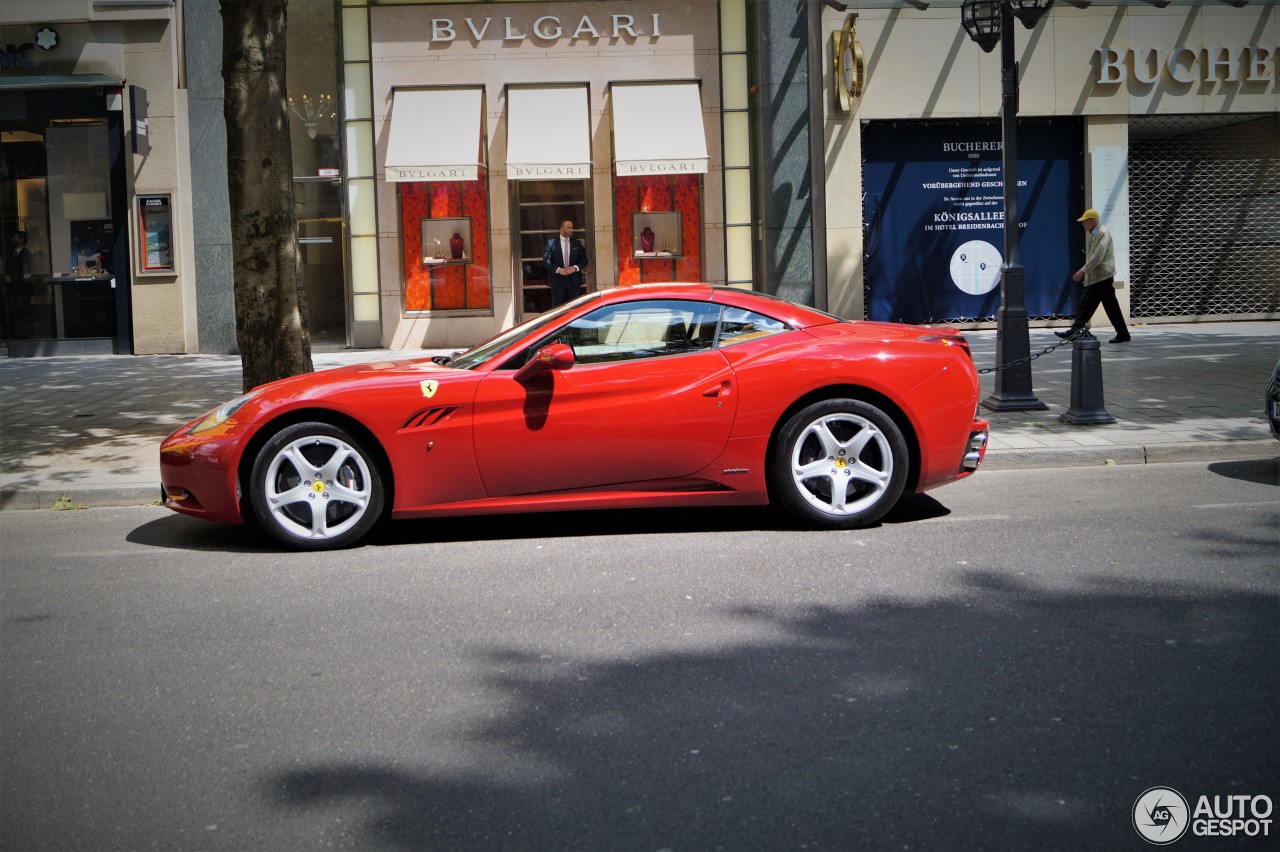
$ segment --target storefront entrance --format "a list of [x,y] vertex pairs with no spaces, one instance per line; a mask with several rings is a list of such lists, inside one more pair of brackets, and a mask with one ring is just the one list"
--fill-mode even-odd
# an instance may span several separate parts
[[1274,318],[1280,301],[1280,160],[1277,155],[1280,115],[1136,115],[1130,122],[1129,185],[1132,317],[1144,320],[1183,321],[1208,318],[1257,319]]
[[0,333],[10,356],[129,353],[129,269],[120,112],[108,112],[103,87],[0,92],[0,231],[4,239],[3,316]]
[[[518,220],[516,230],[519,242],[516,254],[519,258],[522,314],[519,319],[548,310],[551,305],[551,295],[543,260],[543,251],[549,240],[557,236],[562,221],[571,220],[574,224],[574,237],[583,243],[592,265],[598,262],[591,239],[592,232],[587,201],[587,181],[545,181],[523,180],[512,182],[515,197],[513,205]],[[589,266],[585,271],[586,291],[595,289],[591,283],[595,278],[595,270]]]

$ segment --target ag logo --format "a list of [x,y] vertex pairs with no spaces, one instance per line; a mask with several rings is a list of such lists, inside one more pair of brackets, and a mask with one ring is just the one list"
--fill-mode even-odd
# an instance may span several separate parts
[[423,395],[426,398],[432,398],[435,394],[439,386],[439,382],[436,380],[425,380],[420,383],[420,387]]
[[1180,839],[1187,830],[1190,815],[1186,800],[1177,791],[1167,787],[1154,787],[1145,791],[1134,803],[1132,817],[1134,828],[1144,840],[1156,845],[1168,845]]

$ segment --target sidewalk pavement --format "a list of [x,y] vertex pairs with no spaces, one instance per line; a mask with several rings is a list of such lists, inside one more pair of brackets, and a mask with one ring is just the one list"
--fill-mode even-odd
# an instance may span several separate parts
[[[1280,322],[1240,322],[1134,326],[1132,344],[1101,344],[1104,405],[1117,423],[1078,427],[1059,422],[1071,401],[1072,345],[1067,344],[1032,361],[1033,391],[1047,411],[984,413],[993,427],[984,469],[1267,459],[1280,455],[1280,442],[1270,437],[1263,413],[1263,390],[1280,354]],[[57,501],[93,506],[149,504],[159,500],[159,443],[170,431],[241,393],[240,360],[235,356],[88,356],[0,360],[0,509],[47,508]],[[433,354],[441,350],[333,350],[314,353],[315,369]],[[966,332],[979,369],[995,365],[995,331]],[[1049,329],[1031,330],[1031,353],[1037,353],[1059,342]],[[994,391],[994,373],[982,374],[983,399]]]

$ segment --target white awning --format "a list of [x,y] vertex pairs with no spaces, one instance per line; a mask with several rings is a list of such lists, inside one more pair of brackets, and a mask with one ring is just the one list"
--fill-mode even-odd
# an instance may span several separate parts
[[390,182],[448,181],[468,181],[477,179],[480,163],[482,104],[483,88],[453,88],[446,89],[395,90],[385,166],[385,179]]
[[590,131],[587,87],[575,85],[531,88],[515,87],[507,89],[507,180],[589,179],[591,175]]
[[660,174],[705,173],[708,168],[708,154],[698,85],[693,83],[616,84],[611,86],[616,173],[619,177]]

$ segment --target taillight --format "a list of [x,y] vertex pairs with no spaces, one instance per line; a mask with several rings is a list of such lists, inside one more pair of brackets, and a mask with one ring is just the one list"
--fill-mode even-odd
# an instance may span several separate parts
[[920,338],[922,342],[935,343],[960,348],[972,361],[972,356],[970,348],[966,338],[962,335],[956,334],[948,335],[933,335]]

